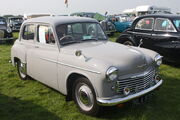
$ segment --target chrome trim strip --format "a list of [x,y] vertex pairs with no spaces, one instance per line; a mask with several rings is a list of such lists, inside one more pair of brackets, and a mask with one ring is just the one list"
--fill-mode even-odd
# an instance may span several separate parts
[[152,34],[153,37],[175,37],[179,38],[180,36],[176,35],[164,34]]
[[140,35],[150,35],[148,36],[152,35],[150,33],[146,33],[138,32],[127,31],[127,32]]
[[51,62],[62,65],[73,68],[79,69],[84,71],[93,72],[91,73],[102,74],[100,72],[91,70],[84,68],[72,65],[60,62],[49,59],[45,58],[40,58],[40,59]]
[[163,82],[163,80],[160,80],[157,84],[152,87],[149,88],[138,93],[136,93],[132,95],[126,96],[128,97],[121,98],[109,99],[111,98],[105,99],[101,98],[97,98],[97,102],[99,105],[106,106],[111,106],[126,102],[135,98],[139,97],[148,93],[154,90],[160,86]]

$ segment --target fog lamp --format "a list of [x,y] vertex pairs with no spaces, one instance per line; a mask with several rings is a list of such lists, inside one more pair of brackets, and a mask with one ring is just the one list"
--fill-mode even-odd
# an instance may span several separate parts
[[128,87],[126,87],[123,89],[124,95],[128,95],[130,92],[130,88]]
[[158,83],[161,79],[162,78],[158,75],[156,75],[155,78],[155,82]]

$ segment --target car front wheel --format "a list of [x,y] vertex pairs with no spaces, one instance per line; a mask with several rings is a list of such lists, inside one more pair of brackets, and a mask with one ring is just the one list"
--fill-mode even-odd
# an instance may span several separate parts
[[133,42],[129,40],[127,40],[122,43],[125,45],[134,46]]
[[17,63],[17,68],[19,76],[22,80],[26,80],[28,76],[26,73],[26,68],[25,64],[24,64],[19,60]]
[[77,104],[81,112],[87,114],[87,115],[91,115],[94,116],[98,114],[100,106],[97,104],[96,99],[95,93],[93,88],[90,82],[85,78],[80,78],[76,80],[73,89],[74,87],[73,92],[74,92],[73,94],[75,103]]

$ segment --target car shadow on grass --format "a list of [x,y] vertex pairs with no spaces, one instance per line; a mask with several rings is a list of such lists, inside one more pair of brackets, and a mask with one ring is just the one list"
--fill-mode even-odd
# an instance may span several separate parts
[[30,101],[20,100],[19,98],[6,96],[7,95],[0,94],[0,120],[60,120],[62,119],[56,116],[56,115],[52,113],[40,106],[35,104]]

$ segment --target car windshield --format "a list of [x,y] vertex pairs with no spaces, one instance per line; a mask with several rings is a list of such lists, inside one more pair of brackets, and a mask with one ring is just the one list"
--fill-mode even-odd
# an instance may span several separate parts
[[119,17],[118,18],[119,22],[131,22],[132,21],[130,17],[128,16],[121,16]]
[[0,25],[2,25],[6,24],[5,20],[4,19],[0,19]]
[[18,22],[22,22],[24,20],[21,18],[11,18],[10,21],[13,22],[17,23]]
[[173,24],[174,22],[175,26],[178,30],[179,32],[180,30],[180,19],[175,19],[174,21],[173,19]]
[[60,44],[65,45],[65,44],[69,44],[88,41],[94,40],[97,41],[103,40],[107,40],[107,38],[104,32],[98,23],[86,23],[82,22],[84,23],[79,23],[65,24],[57,26],[56,29],[57,35],[60,41]]

